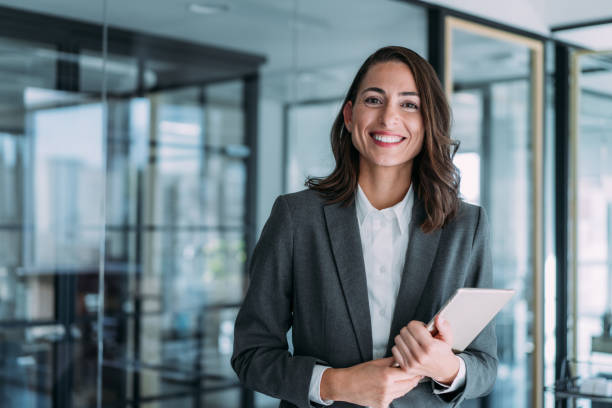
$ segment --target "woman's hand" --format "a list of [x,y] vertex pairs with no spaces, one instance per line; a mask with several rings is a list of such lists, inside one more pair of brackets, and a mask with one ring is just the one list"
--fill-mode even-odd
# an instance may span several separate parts
[[395,337],[395,344],[392,350],[395,360],[406,374],[413,376],[419,376],[430,377],[440,383],[450,385],[458,373],[460,364],[457,356],[453,352],[451,348],[453,336],[450,324],[438,316],[434,321],[438,332],[435,336],[431,335],[423,322],[413,321],[400,330],[400,334]]
[[416,386],[421,377],[411,375],[396,367],[391,367],[394,361],[392,357],[370,361],[347,368],[339,369],[330,368],[325,371],[321,380],[320,393],[323,400],[343,401],[375,408],[387,408],[393,400],[406,394]]

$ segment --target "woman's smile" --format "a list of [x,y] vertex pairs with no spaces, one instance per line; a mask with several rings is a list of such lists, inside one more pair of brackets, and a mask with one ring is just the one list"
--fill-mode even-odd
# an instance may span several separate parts
[[399,145],[407,138],[400,135],[391,132],[383,131],[370,132],[370,136],[375,144],[382,147],[393,147]]

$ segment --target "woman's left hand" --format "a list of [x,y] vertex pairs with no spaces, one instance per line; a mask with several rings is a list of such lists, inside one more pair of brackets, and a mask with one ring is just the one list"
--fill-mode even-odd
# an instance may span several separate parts
[[403,327],[395,338],[395,344],[392,350],[395,360],[403,370],[415,376],[424,376],[429,377],[442,384],[451,384],[458,373],[460,364],[457,356],[453,352],[451,348],[453,336],[450,324],[439,316],[434,320],[438,333],[434,336],[428,331],[425,324],[419,321],[411,321],[407,326]]

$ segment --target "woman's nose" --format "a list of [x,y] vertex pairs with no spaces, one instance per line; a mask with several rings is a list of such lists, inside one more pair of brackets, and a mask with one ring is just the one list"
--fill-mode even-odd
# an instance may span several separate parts
[[387,104],[381,111],[380,118],[381,124],[387,127],[392,127],[398,119],[398,115],[399,113],[395,107],[391,104]]

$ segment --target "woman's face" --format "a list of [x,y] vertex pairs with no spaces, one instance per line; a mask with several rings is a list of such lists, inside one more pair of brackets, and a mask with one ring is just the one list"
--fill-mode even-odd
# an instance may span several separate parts
[[362,163],[371,166],[410,166],[422,147],[424,134],[419,95],[412,72],[404,63],[392,61],[373,65],[362,80],[354,104],[349,101],[343,108],[345,126],[351,133],[352,143],[359,152]]

